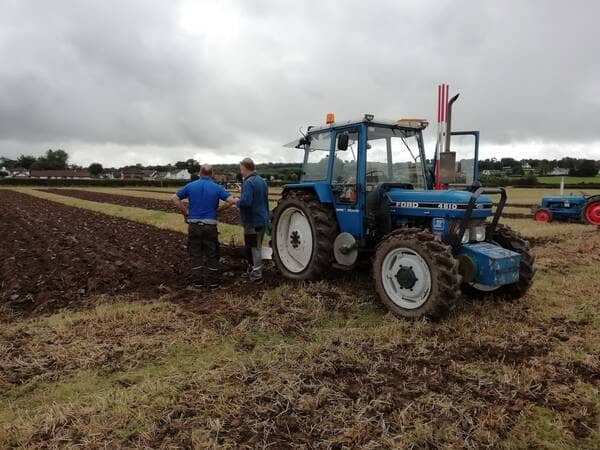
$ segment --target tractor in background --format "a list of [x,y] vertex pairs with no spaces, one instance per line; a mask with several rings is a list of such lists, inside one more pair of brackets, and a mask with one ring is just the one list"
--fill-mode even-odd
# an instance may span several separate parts
[[573,195],[543,196],[539,207],[533,209],[534,220],[541,222],[551,222],[552,220],[577,221],[600,226],[600,195],[583,195]]
[[[299,183],[286,185],[272,217],[272,236],[273,258],[279,271],[289,279],[308,280],[326,277],[333,269],[352,270],[358,267],[360,261],[370,258],[376,291],[384,304],[397,316],[411,318],[440,317],[460,298],[461,292],[471,295],[497,295],[513,298],[522,297],[530,286],[534,273],[533,262],[528,243],[518,233],[499,223],[506,200],[504,188],[482,188],[478,182],[477,166],[479,131],[450,131],[451,108],[458,95],[448,101],[448,87],[442,84],[438,89],[438,137],[434,162],[429,165],[425,155],[423,136],[428,121],[417,119],[383,120],[371,114],[346,122],[336,122],[333,114],[328,114],[325,125],[309,127],[306,134],[285,146],[304,150],[303,172]],[[457,174],[456,154],[449,149],[450,136],[469,135],[475,137],[474,156],[469,166],[470,174],[461,178]],[[493,210],[492,194],[500,195],[498,206]]]

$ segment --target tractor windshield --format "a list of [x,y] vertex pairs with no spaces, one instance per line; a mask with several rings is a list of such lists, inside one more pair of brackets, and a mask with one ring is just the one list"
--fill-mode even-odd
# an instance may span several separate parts
[[425,183],[423,165],[421,158],[421,147],[422,143],[420,131],[416,130],[373,126],[369,126],[367,132],[367,161],[366,180],[367,190],[371,190],[378,184],[383,182],[404,183],[409,184],[415,189],[425,189]]

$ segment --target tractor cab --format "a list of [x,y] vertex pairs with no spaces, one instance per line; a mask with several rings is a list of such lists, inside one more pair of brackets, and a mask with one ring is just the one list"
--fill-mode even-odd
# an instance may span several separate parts
[[[459,220],[465,217],[472,195],[464,187],[471,187],[476,179],[477,164],[470,163],[469,186],[456,183],[450,186],[451,190],[434,190],[435,175],[427,165],[422,134],[428,123],[422,119],[376,120],[373,115],[367,114],[361,119],[342,123],[334,122],[333,114],[328,116],[328,125],[320,127],[310,127],[306,136],[285,146],[305,150],[300,183],[285,186],[284,190],[303,190],[314,191],[321,202],[333,205],[340,232],[350,234],[360,248],[368,248],[394,229],[409,226],[434,229],[440,239],[455,240],[460,227]],[[482,225],[485,219],[492,215],[492,200],[484,195],[478,195],[469,213],[469,222],[474,221],[480,225],[478,231],[468,226],[460,239],[483,239]],[[446,183],[462,179],[453,166],[445,168],[442,179]],[[478,132],[468,132],[477,134],[475,157],[478,149]]]

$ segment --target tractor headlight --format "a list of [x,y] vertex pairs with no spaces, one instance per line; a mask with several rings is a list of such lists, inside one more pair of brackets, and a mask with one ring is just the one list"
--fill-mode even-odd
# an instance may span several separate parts
[[461,242],[463,244],[467,244],[470,240],[470,233],[469,229],[465,229]]
[[471,235],[473,240],[479,242],[481,242],[485,240],[486,234],[486,226],[484,225],[480,225],[472,228],[472,232]]

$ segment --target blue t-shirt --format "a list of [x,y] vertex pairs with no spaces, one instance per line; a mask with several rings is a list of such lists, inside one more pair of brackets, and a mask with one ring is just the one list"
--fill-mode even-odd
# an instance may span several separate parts
[[226,201],[231,195],[221,186],[208,177],[202,177],[199,179],[189,183],[176,192],[177,197],[182,200],[188,197],[189,201],[189,209],[188,220],[217,220],[217,210],[220,200]]

